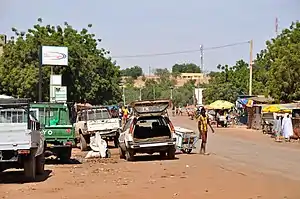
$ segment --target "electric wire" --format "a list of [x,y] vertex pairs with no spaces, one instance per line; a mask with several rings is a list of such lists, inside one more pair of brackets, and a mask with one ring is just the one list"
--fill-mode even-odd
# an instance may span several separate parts
[[[112,56],[112,58],[137,58],[150,57],[163,56],[172,55],[181,54],[185,54],[199,52],[201,51],[200,47],[199,49],[189,50],[178,51],[168,52],[158,53],[148,54],[144,54],[128,55]],[[211,47],[204,48],[202,49],[206,51],[210,50],[213,50],[230,47],[234,46],[241,45],[248,43],[250,43],[250,41],[243,41],[245,42],[240,42],[223,45]]]

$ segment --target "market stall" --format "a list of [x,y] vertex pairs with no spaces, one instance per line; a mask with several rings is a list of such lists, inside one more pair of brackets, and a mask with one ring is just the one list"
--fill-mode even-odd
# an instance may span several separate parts
[[223,127],[227,127],[228,125],[229,114],[229,110],[234,107],[234,104],[230,102],[223,100],[218,100],[212,103],[205,107],[209,110],[213,110],[215,111],[215,115],[214,116],[217,123],[217,126],[221,125]]

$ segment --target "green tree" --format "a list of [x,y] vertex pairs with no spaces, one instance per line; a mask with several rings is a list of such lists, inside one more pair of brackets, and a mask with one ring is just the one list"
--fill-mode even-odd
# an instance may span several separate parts
[[173,65],[172,70],[172,74],[175,76],[179,75],[181,73],[200,73],[201,71],[200,67],[195,64],[191,63],[184,63],[182,64],[177,64]]
[[[104,57],[110,53],[102,48],[96,48],[102,40],[95,38],[94,34],[89,33],[88,29],[93,26],[89,23],[88,28],[84,28],[79,32],[66,22],[63,26],[42,25],[42,19],[38,19],[38,23],[26,32],[19,31],[15,28],[11,28],[15,35],[11,37],[4,49],[3,55],[0,59],[0,92],[9,95],[37,99],[38,95],[38,86],[39,47],[43,45],[56,46],[64,46],[68,47],[69,55],[69,65],[64,67],[53,67],[54,74],[61,74],[63,78],[63,85],[68,86],[68,101],[78,101],[85,99],[92,103],[111,103],[119,101],[120,93],[119,85],[120,79],[120,72],[119,67],[108,58]],[[44,66],[42,70],[43,81],[43,100],[49,100],[49,88],[50,66]]]
[[234,66],[230,67],[227,65],[221,66],[223,65],[218,65],[219,72],[213,74],[209,83],[204,91],[205,102],[209,104],[210,103],[216,100],[225,100],[233,102],[236,100],[238,95],[246,94],[248,91],[249,68],[247,63],[242,60],[238,60]]
[[133,67],[127,68],[123,70],[121,70],[121,75],[124,76],[129,76],[135,79],[138,79],[136,78],[143,75],[143,71],[141,67],[137,66],[135,66]]
[[170,71],[166,68],[157,68],[156,70],[155,68],[154,75],[161,77],[165,77],[169,78],[170,74]]
[[291,24],[289,28],[283,30],[281,34],[276,37],[276,38],[266,42],[267,48],[259,54],[256,63],[257,67],[263,68],[260,74],[265,73],[264,75],[261,75],[263,79],[261,84],[267,85],[267,93],[277,100],[288,102],[300,99],[300,83],[299,79],[300,73],[300,22],[296,22]]

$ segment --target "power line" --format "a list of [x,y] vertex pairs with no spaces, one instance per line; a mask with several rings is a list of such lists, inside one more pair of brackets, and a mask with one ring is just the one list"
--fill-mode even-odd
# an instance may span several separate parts
[[[127,55],[116,56],[112,56],[112,58],[138,58],[149,57],[162,56],[173,55],[180,54],[184,54],[193,53],[201,51],[201,49],[196,49],[192,50],[179,51],[167,52],[161,53],[145,54]],[[217,46],[204,48],[202,49],[206,51],[208,50],[212,50],[224,48],[240,45],[248,43],[250,43],[250,41],[243,41],[245,42],[240,42],[224,45]]]

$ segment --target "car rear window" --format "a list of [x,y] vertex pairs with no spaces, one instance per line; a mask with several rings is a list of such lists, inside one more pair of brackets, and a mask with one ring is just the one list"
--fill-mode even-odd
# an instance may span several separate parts
[[157,122],[160,126],[164,126],[167,125],[167,124],[164,118],[162,117],[142,117],[138,119],[136,125],[147,127],[151,127],[154,122]]

